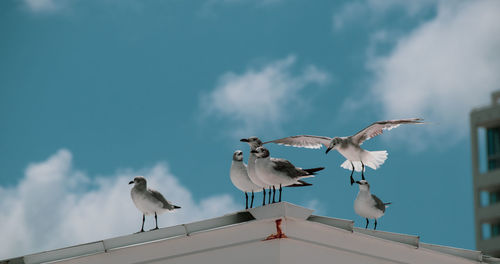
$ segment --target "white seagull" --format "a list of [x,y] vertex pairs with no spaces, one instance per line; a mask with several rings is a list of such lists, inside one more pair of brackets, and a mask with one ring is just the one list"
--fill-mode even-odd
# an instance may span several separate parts
[[233,155],[232,162],[230,170],[230,178],[234,186],[241,191],[245,193],[246,203],[246,209],[248,209],[248,192],[251,192],[251,199],[250,208],[253,208],[254,192],[258,192],[262,191],[261,187],[253,183],[249,177],[247,171],[247,165],[243,161],[243,152],[240,150],[236,150]]
[[[272,202],[271,201],[271,192],[272,186],[270,186],[262,180],[260,176],[256,173],[255,168],[255,162],[257,158],[255,154],[251,151],[255,151],[257,148],[262,146],[263,144],[261,140],[257,137],[253,136],[251,137],[242,139],[239,141],[248,143],[250,147],[250,154],[248,160],[248,165],[247,169],[248,175],[252,182],[257,185],[261,187],[263,191],[263,201],[262,205],[265,205],[265,198],[266,194],[265,189],[269,187],[269,196],[268,203]],[[288,186],[289,187],[298,187],[309,186],[313,184],[302,181],[298,181],[300,183]]]
[[288,160],[276,158],[271,158],[268,150],[264,147],[259,147],[255,150],[250,151],[256,154],[255,169],[260,178],[268,185],[273,187],[273,204],[275,201],[275,189],[279,186],[279,202],[281,202],[282,187],[296,185],[303,185],[304,183],[301,179],[315,176],[315,172],[325,169],[323,167],[308,169],[304,169],[296,167]]
[[370,186],[366,180],[363,180],[355,182],[359,185],[359,191],[357,196],[354,202],[354,209],[356,213],[362,217],[366,218],[366,224],[365,229],[367,228],[369,223],[369,219],[375,219],[374,230],[376,230],[377,224],[377,219],[383,216],[385,212],[386,206],[392,203],[384,203],[376,196],[370,193]]
[[248,175],[252,182],[262,188],[263,192],[263,201],[262,205],[265,205],[265,199],[266,193],[265,189],[269,187],[269,197],[270,199],[271,190],[270,186],[269,186],[263,181],[258,177],[255,171],[255,162],[256,158],[255,153],[251,153],[259,147],[262,146],[262,142],[259,138],[255,137],[251,137],[247,139],[244,139],[246,138],[240,140],[241,142],[245,142],[249,144],[250,148],[250,154],[248,160],[248,165],[247,169]]
[[155,190],[147,188],[147,184],[146,179],[142,176],[137,176],[128,184],[134,184],[134,186],[131,190],[131,196],[134,203],[137,208],[143,213],[143,217],[142,226],[140,232],[144,232],[145,215],[149,215],[154,213],[155,217],[156,227],[157,228],[151,229],[154,230],[158,229],[157,218],[157,214],[160,214],[166,211],[171,211],[182,207],[175,205],[165,199],[162,194]]
[[387,158],[387,151],[367,151],[361,148],[362,143],[367,140],[383,133],[384,130],[390,130],[404,124],[422,124],[424,119],[418,118],[411,118],[409,119],[404,119],[381,121],[375,122],[354,135],[345,137],[336,137],[332,138],[322,136],[304,135],[293,136],[266,142],[262,144],[273,143],[282,145],[318,149],[323,146],[327,147],[326,153],[333,149],[337,151],[346,158],[345,162],[341,164],[341,168],[352,170],[350,178],[351,186],[354,182],[353,176],[354,170],[361,171],[363,180],[365,180],[364,175],[365,165],[375,170],[383,164]]

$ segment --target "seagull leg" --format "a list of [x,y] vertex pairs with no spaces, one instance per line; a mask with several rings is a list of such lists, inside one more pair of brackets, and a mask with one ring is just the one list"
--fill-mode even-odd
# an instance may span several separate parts
[[145,214],[143,214],[143,218],[141,230],[138,232],[144,232],[144,226],[145,218]]
[[377,219],[375,218],[374,230],[376,230],[377,224]]
[[366,218],[366,224],[365,228],[366,230],[369,224],[369,220],[370,219]]
[[251,201],[250,208],[254,207],[253,206],[254,195],[254,191],[252,189]]
[[272,188],[270,187],[269,186],[268,200],[268,204],[271,204],[271,192]]
[[156,230],[160,228],[158,228],[157,219],[157,214],[155,211],[155,221],[156,227],[153,229],[151,230]]
[[265,203],[266,197],[266,191],[264,187],[263,189],[263,200],[262,204],[264,207]]
[[271,202],[275,203],[275,198],[276,190],[274,184],[273,187],[273,200],[272,198],[273,201]]
[[246,209],[248,209],[248,196],[247,192],[245,192],[246,204]]
[[362,180],[365,180],[364,173],[365,166],[363,162],[361,160],[362,168]]
[[355,169],[354,165],[351,161],[352,169],[352,171],[350,176],[350,180],[351,186],[352,186],[354,182],[355,182],[353,178],[353,174]]
[[282,186],[280,183],[279,194],[279,202],[281,202],[282,190]]

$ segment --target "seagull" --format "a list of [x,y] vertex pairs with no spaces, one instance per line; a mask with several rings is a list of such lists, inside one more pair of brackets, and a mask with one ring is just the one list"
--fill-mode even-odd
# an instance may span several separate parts
[[[255,150],[250,151],[256,154],[255,169],[260,178],[275,190],[278,185],[279,187],[279,203],[281,201],[282,186],[301,185],[304,183],[300,179],[314,177],[316,172],[324,169],[323,167],[308,169],[304,169],[296,167],[288,160],[276,158],[271,158],[268,150],[264,147],[259,147]],[[274,193],[273,192],[273,204],[275,201]]]
[[326,148],[326,154],[332,149],[336,150],[347,159],[341,166],[342,168],[352,170],[350,178],[351,186],[354,182],[353,175],[354,171],[361,171],[363,180],[365,180],[364,173],[365,165],[375,170],[383,164],[387,158],[388,154],[386,150],[380,151],[366,151],[360,147],[363,142],[383,133],[384,130],[390,130],[404,124],[422,124],[424,119],[418,118],[403,119],[382,121],[375,122],[369,126],[363,129],[354,135],[346,137],[335,137],[333,138],[321,136],[305,135],[292,136],[266,142],[262,144],[273,143],[289,146],[319,149],[323,144]]
[[248,196],[247,192],[251,192],[251,199],[250,208],[253,208],[254,192],[258,192],[262,191],[261,187],[253,183],[249,177],[247,171],[247,165],[243,161],[243,153],[241,150],[237,150],[234,152],[230,171],[230,178],[234,186],[240,190],[245,193],[246,203],[246,209],[248,209]]
[[248,168],[247,166],[248,175],[252,182],[262,188],[263,192],[263,201],[262,205],[265,205],[266,192],[265,189],[269,187],[269,198],[270,200],[271,188],[267,184],[258,177],[255,171],[255,163],[256,157],[255,153],[251,152],[252,151],[256,150],[258,147],[262,146],[262,141],[258,138],[254,136],[247,139],[245,138],[240,140],[241,142],[245,142],[249,144],[250,147],[250,154],[248,160]]
[[386,206],[392,203],[384,203],[376,196],[370,193],[370,187],[369,183],[365,180],[357,181],[355,182],[359,185],[359,191],[357,196],[354,202],[354,209],[356,213],[362,217],[366,218],[366,224],[365,229],[367,228],[369,223],[369,219],[375,219],[374,230],[376,230],[377,224],[377,219],[383,216],[385,212]]
[[145,215],[154,214],[155,216],[156,228],[152,229],[153,230],[158,229],[157,218],[157,214],[160,214],[166,211],[171,211],[182,207],[175,205],[165,199],[162,194],[155,190],[147,188],[146,179],[142,176],[137,176],[128,184],[134,184],[134,186],[131,190],[131,197],[135,205],[143,214],[142,226],[140,232],[144,232]]
[[[251,137],[242,139],[239,141],[248,143],[250,147],[250,154],[248,160],[248,164],[247,171],[249,177],[253,183],[259,186],[263,189],[263,201],[262,205],[265,205],[265,198],[266,194],[265,189],[269,187],[269,198],[268,203],[270,203],[271,195],[271,191],[272,187],[265,183],[255,171],[255,166],[256,154],[251,152],[255,150],[259,147],[263,145],[262,141],[257,137],[253,136]],[[308,186],[313,185],[303,181],[299,181],[299,184],[295,184],[287,187],[294,187]]]

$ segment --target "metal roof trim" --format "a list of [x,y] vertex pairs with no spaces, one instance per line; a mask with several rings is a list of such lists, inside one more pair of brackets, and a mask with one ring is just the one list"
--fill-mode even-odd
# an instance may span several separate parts
[[382,239],[400,243],[409,245],[415,248],[419,248],[419,236],[409,235],[389,232],[376,230],[372,230],[360,228],[354,228],[354,232],[360,233]]
[[484,256],[481,251],[470,250],[439,245],[425,243],[421,243],[418,245],[422,248],[428,249],[434,251],[444,253],[446,254],[464,258],[471,260],[478,261],[483,261],[483,256]]
[[105,252],[104,244],[100,241],[74,246],[38,253],[32,254],[24,256],[24,262],[28,264],[33,263],[38,263],[51,262],[59,260],[66,259],[88,255]]
[[350,232],[354,231],[353,230],[354,221],[350,220],[335,218],[320,216],[314,215],[312,215],[306,220],[319,223],[338,228],[346,230]]

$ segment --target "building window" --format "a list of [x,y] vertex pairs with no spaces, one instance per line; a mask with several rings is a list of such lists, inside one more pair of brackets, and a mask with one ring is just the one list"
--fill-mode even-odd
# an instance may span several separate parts
[[490,192],[489,193],[489,204],[494,204],[500,202],[500,190],[496,190],[498,191]]
[[498,236],[500,236],[500,222],[498,222],[493,224],[489,223],[483,223],[482,226],[482,239],[485,240]]
[[491,227],[491,235],[492,237],[499,236],[500,234],[500,223],[495,223],[497,224],[492,224]]
[[486,207],[500,202],[500,188],[499,190],[491,191],[492,192],[484,191],[480,191],[480,206],[482,207]]
[[491,237],[491,224],[487,223],[483,223],[481,227],[482,231],[481,233],[482,235],[482,239],[485,240],[490,239]]
[[500,168],[500,127],[495,127],[491,128],[487,128],[487,152],[488,166],[488,170],[493,170],[499,168]]

